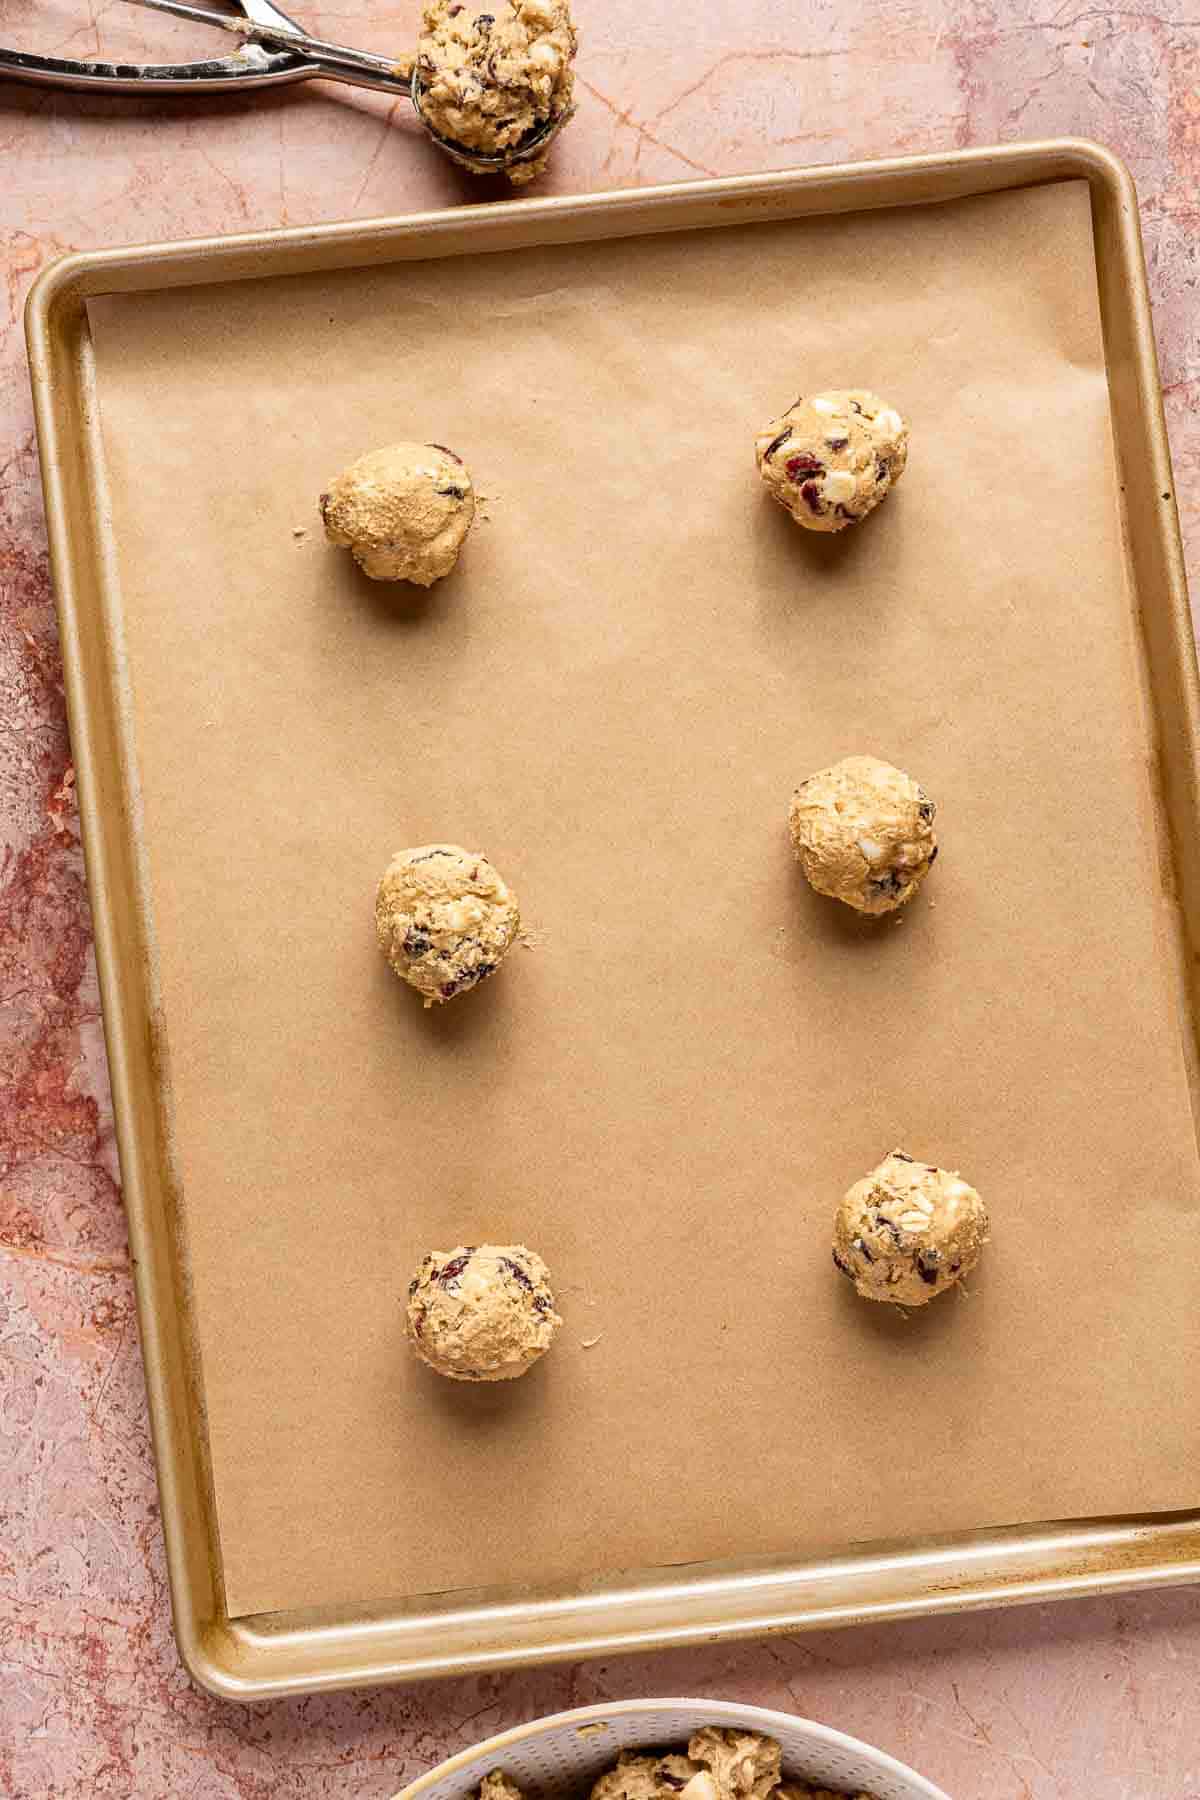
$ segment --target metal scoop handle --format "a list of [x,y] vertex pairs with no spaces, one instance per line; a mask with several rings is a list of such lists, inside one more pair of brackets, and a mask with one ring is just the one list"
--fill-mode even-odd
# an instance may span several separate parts
[[268,0],[242,0],[244,17],[186,4],[184,0],[131,0],[135,4],[222,29],[241,38],[241,47],[226,57],[162,64],[132,64],[100,60],[66,59],[0,48],[0,78],[85,91],[139,95],[226,92],[288,84],[316,78],[337,80],[410,97],[411,58],[395,61],[308,36]]
[[224,14],[181,0],[126,0],[132,4],[194,22],[223,29],[239,37],[244,43],[304,56],[310,74],[409,95],[412,59],[391,59],[315,37],[289,22],[284,25]]

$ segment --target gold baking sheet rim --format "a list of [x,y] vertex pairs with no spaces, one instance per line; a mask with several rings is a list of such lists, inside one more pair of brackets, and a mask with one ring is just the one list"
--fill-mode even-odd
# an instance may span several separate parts
[[29,296],[27,332],[70,721],[177,1640],[187,1669],[210,1693],[243,1700],[904,1616],[1200,1579],[1200,1513],[1057,1523],[865,1546],[830,1559],[776,1558],[613,1574],[585,1584],[413,1597],[395,1607],[329,1608],[231,1619],[225,1611],[202,1421],[188,1367],[186,1271],[178,1254],[160,1091],[160,1050],[140,909],[139,838],[116,695],[96,675],[108,657],[97,598],[115,578],[86,306],[89,296],[369,266],[414,256],[447,255],[933,202],[1072,178],[1089,183],[1105,350],[1130,572],[1138,602],[1168,881],[1177,901],[1177,970],[1189,1013],[1189,1079],[1194,1097],[1200,909],[1200,798],[1197,785],[1200,696],[1134,189],[1125,167],[1099,145],[1064,140],[572,197],[71,255],[46,269]]

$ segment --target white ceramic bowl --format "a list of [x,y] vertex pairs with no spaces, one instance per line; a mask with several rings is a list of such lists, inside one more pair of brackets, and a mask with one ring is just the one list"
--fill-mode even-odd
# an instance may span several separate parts
[[577,1800],[624,1749],[682,1747],[693,1732],[705,1725],[734,1727],[771,1736],[782,1744],[784,1777],[854,1793],[865,1791],[879,1800],[949,1800],[942,1790],[884,1753],[828,1727],[789,1715],[753,1706],[692,1699],[627,1701],[573,1710],[513,1728],[443,1762],[408,1786],[395,1800],[466,1800],[488,1772],[500,1768],[538,1800]]

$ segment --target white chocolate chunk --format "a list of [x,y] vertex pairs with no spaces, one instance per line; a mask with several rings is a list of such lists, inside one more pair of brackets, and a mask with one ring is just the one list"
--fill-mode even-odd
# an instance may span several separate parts
[[854,499],[857,485],[853,472],[846,470],[832,470],[824,477],[824,497],[831,503],[847,503]]

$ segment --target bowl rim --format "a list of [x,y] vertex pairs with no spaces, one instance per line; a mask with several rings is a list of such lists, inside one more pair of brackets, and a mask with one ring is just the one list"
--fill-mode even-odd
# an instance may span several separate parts
[[611,1704],[598,1703],[539,1717],[491,1736],[443,1760],[396,1793],[392,1800],[415,1800],[436,1784],[486,1755],[500,1756],[514,1745],[563,1727],[605,1723],[616,1717],[688,1709],[722,1715],[752,1728],[769,1729],[772,1725],[788,1727],[802,1725],[831,1748],[859,1753],[876,1759],[880,1773],[898,1775],[917,1785],[920,1800],[951,1800],[950,1796],[908,1765],[860,1739],[795,1713],[787,1713],[745,1702],[724,1702],[713,1698],[665,1697],[616,1701]]

